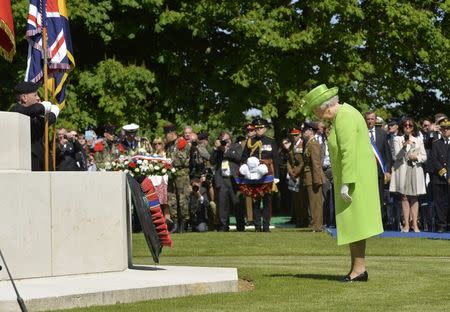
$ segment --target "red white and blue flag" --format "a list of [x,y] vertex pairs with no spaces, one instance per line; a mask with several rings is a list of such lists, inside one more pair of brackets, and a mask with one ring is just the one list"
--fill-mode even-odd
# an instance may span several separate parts
[[6,60],[11,62],[16,50],[15,41],[14,26],[10,0],[0,0],[0,55],[4,56]]
[[39,82],[43,76],[43,34],[42,30],[45,25],[47,28],[47,39],[49,83],[48,88],[52,91],[53,97],[53,101],[60,105],[60,109],[64,105],[65,99],[65,86],[68,74],[75,66],[67,12],[65,0],[31,0],[30,3],[26,34],[29,44],[27,66],[27,70],[25,76],[25,81]]

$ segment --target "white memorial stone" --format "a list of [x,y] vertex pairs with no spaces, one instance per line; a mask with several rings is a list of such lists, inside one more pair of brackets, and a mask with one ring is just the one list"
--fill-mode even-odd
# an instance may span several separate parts
[[0,141],[3,147],[0,154],[0,170],[31,170],[31,147],[30,124],[29,117],[18,113],[0,111]]

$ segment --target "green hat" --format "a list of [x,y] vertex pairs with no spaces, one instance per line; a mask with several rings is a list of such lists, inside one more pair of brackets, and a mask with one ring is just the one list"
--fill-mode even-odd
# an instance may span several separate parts
[[320,105],[338,94],[338,89],[339,88],[335,87],[328,89],[326,85],[323,84],[316,87],[310,91],[303,97],[302,101],[302,105],[300,110],[303,115],[309,115],[314,109]]

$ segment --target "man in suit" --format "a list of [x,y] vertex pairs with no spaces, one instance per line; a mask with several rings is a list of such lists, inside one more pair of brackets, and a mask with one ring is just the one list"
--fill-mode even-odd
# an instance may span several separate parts
[[[246,162],[249,157],[255,157],[261,160],[269,167],[271,167],[275,182],[278,183],[279,179],[278,171],[279,169],[279,163],[278,150],[274,140],[271,138],[265,135],[268,127],[268,121],[262,118],[255,118],[252,122],[256,129],[256,136],[250,140],[248,140],[242,154],[242,162]],[[272,194],[265,194],[265,195],[254,200],[253,205],[253,212],[255,231],[261,231],[261,208],[260,210],[261,200],[263,205],[262,216],[263,220],[262,229],[265,232],[270,232],[269,228],[271,215]]]
[[239,166],[241,162],[242,151],[242,147],[240,143],[236,142],[232,143],[231,135],[224,130],[215,142],[214,149],[211,158],[211,162],[215,169],[214,180],[214,184],[217,190],[217,194],[219,214],[219,226],[218,231],[229,232],[229,223],[230,209],[234,210],[236,215],[237,229],[239,231],[244,231],[245,227],[244,212],[244,207],[240,206],[240,201],[237,192],[237,187],[234,179],[238,172]]
[[[47,101],[41,101],[37,92],[41,84],[30,82],[20,82],[15,88],[17,99],[17,103],[11,109],[12,112],[16,112],[30,117],[31,147],[31,167],[32,171],[44,171],[44,157],[45,114],[48,118],[48,125],[51,125],[55,123],[60,110],[57,105],[53,105]],[[49,160],[49,165],[52,163]]]
[[441,131],[442,137],[433,143],[430,155],[429,167],[431,172],[431,178],[436,214],[436,224],[438,233],[442,233],[447,231],[447,227],[450,207],[449,200],[450,202],[450,174],[448,170],[450,159],[450,121],[444,121],[441,125]]
[[368,134],[372,145],[375,145],[384,164],[384,172],[379,162],[377,160],[378,172],[378,180],[380,201],[384,226],[393,226],[392,221],[394,216],[387,212],[384,203],[384,186],[390,179],[390,173],[392,165],[392,154],[387,134],[383,129],[375,126],[376,121],[377,117],[375,112],[370,111],[365,114],[365,119],[368,129]]

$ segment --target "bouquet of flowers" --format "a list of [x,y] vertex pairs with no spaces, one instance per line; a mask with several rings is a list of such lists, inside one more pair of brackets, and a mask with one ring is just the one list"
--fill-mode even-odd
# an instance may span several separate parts
[[115,161],[105,163],[105,169],[108,171],[122,171],[131,175],[135,177],[139,177],[156,176],[154,175],[162,176],[167,175],[169,179],[173,177],[176,173],[176,169],[172,165],[170,159],[160,157],[148,156],[133,156],[133,157],[121,155],[118,159],[114,160]]

